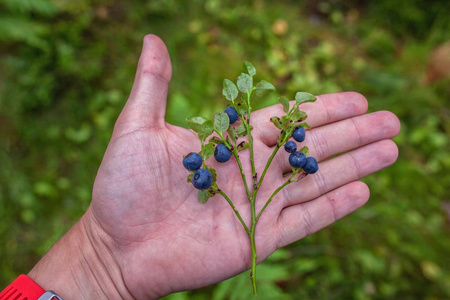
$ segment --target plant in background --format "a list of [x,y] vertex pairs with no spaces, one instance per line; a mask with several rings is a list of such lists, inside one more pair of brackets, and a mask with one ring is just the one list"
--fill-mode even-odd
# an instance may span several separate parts
[[[297,92],[295,96],[296,103],[291,107],[288,98],[283,96],[278,98],[286,114],[280,117],[275,116],[270,119],[274,126],[281,130],[277,143],[263,170],[259,179],[255,168],[251,118],[251,101],[253,93],[260,97],[276,90],[274,86],[268,82],[263,80],[254,86],[253,81],[256,71],[253,65],[248,62],[244,62],[247,72],[242,74],[238,77],[236,86],[232,81],[225,79],[223,85],[223,94],[230,103],[225,110],[217,113],[212,120],[201,117],[193,117],[187,120],[188,126],[197,133],[201,143],[201,153],[189,153],[183,159],[183,164],[190,173],[186,181],[192,182],[193,186],[199,190],[198,197],[200,202],[204,203],[211,197],[219,193],[228,202],[249,237],[251,248],[252,265],[250,275],[254,294],[257,295],[256,280],[256,267],[257,255],[255,243],[255,236],[256,226],[263,212],[279,192],[288,185],[318,171],[318,165],[316,159],[308,156],[308,149],[307,145],[297,151],[297,144],[289,138],[302,143],[305,139],[305,128],[310,128],[306,122],[307,114],[299,109],[300,104],[306,102],[314,102],[317,98],[311,94],[303,92]],[[213,155],[218,163],[225,163],[233,156],[238,165],[251,209],[251,224],[247,225],[229,197],[216,183],[217,171],[205,162]],[[279,149],[283,147],[290,154],[289,161],[293,171],[287,175],[288,179],[271,194],[260,211],[256,213],[255,206],[259,189],[272,162]],[[249,149],[253,186],[249,188],[239,155],[239,152]],[[237,99],[241,91],[241,98]],[[236,123],[239,119],[240,123]]]

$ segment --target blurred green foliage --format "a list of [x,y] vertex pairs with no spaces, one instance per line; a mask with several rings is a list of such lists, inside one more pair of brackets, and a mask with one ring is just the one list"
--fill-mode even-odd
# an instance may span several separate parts
[[[208,116],[226,104],[221,92],[222,78],[231,78],[242,69],[241,62],[248,59],[258,68],[260,77],[275,83],[281,93],[292,96],[299,90],[321,93],[354,90],[361,92],[369,99],[371,111],[383,109],[394,111],[402,121],[402,131],[397,140],[401,155],[395,165],[365,180],[371,188],[371,200],[364,208],[316,234],[277,252],[259,267],[259,277],[262,299],[286,299],[315,298],[324,299],[415,298],[441,299],[450,297],[450,241],[449,237],[450,165],[450,80],[444,77],[431,82],[426,80],[433,49],[450,40],[449,1],[391,0],[369,1],[275,1],[163,0],[159,1],[77,0],[0,0],[0,205],[0,286],[5,286],[20,273],[26,273],[59,237],[83,214],[90,202],[92,184],[114,124],[130,90],[144,34],[153,32],[164,38],[172,58],[173,72],[167,116],[169,122],[184,126],[183,118],[198,114]],[[166,299],[244,299],[251,293],[247,272],[212,287],[171,295]],[[272,104],[270,100],[260,103],[260,107]]]

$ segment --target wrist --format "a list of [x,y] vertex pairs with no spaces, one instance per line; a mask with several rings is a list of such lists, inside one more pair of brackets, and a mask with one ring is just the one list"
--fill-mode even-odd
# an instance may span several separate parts
[[129,299],[133,298],[126,288],[121,275],[120,269],[114,258],[104,242],[103,242],[107,235],[103,235],[101,229],[94,225],[88,211],[49,251],[27,275],[46,290],[53,290],[64,299]]

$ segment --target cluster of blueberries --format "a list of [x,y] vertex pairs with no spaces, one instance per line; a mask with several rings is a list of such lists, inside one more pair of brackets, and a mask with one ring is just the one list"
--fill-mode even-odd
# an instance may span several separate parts
[[[197,171],[193,174],[192,181],[194,187],[200,190],[204,190],[209,188],[211,186],[213,179],[212,175],[210,171],[204,168],[200,169],[202,165],[203,161],[202,157],[198,153],[192,152],[184,157],[183,161],[183,165],[187,170],[192,171]],[[223,163],[227,162],[231,157],[231,150],[224,144],[219,144],[215,147],[214,156],[217,162]],[[227,107],[224,112],[228,115],[231,124],[235,123],[238,119],[238,114],[236,110],[231,107]]]
[[[208,189],[212,185],[213,177],[210,171],[205,168],[201,168],[203,161],[202,156],[195,152],[191,152],[183,158],[183,166],[190,171],[195,171],[192,177],[193,186],[197,189],[202,190]],[[301,168],[308,174],[312,174],[318,172],[318,163],[314,157],[308,157],[302,152],[297,150],[297,144],[293,141],[289,141],[285,143],[284,148],[289,154],[290,152],[289,161],[290,165],[295,168]],[[231,150],[224,144],[219,144],[215,147],[214,156],[217,162],[223,163],[227,162],[231,157]],[[300,126],[295,128],[292,134],[293,139],[298,142],[303,142],[305,139],[305,128]],[[238,113],[233,107],[227,107],[225,111],[229,117],[231,125],[238,120]]]
[[[202,157],[198,153],[192,152],[184,157],[183,161],[183,165],[187,170],[192,171],[196,171],[193,175],[192,182],[195,188],[202,190],[207,189],[211,186],[213,179],[211,172],[205,168],[201,168],[203,161]],[[224,144],[218,144],[215,149],[214,156],[217,161],[221,163],[227,162],[231,157],[231,152],[229,148]]]
[[[284,146],[284,149],[289,153],[291,153],[289,157],[289,163],[292,167],[297,168],[302,168],[305,173],[309,174],[315,174],[318,170],[318,165],[317,160],[313,157],[308,157],[302,152],[297,150],[297,144],[293,141],[287,141]],[[303,142],[305,139],[305,135],[306,133],[304,127],[299,126],[295,128],[292,134],[293,139],[298,142]]]

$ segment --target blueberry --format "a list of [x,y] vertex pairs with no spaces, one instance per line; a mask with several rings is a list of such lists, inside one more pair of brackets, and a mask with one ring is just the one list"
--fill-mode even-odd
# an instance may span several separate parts
[[301,126],[295,128],[292,134],[292,137],[298,142],[303,142],[305,139],[305,128]]
[[194,174],[192,178],[192,182],[195,188],[201,190],[207,189],[211,186],[213,179],[212,175],[210,171],[206,169],[198,169]]
[[231,124],[235,123],[238,119],[238,114],[236,110],[232,107],[227,107],[224,112],[228,115],[230,121],[230,125]]
[[304,153],[302,152],[296,151],[289,156],[289,163],[292,167],[297,168],[303,168],[306,162],[306,157]]
[[287,141],[284,146],[285,151],[287,151],[289,153],[293,153],[297,150],[297,146],[295,142],[293,141]]
[[313,157],[308,157],[306,160],[306,162],[303,168],[304,171],[309,174],[313,174],[317,172],[319,168],[318,165],[317,160]]
[[203,160],[201,156],[198,153],[192,152],[188,154],[183,158],[183,165],[187,170],[192,171],[199,169],[201,167]]
[[215,149],[214,156],[217,161],[222,163],[226,162],[230,159],[231,155],[231,151],[229,150],[225,144],[218,144]]

